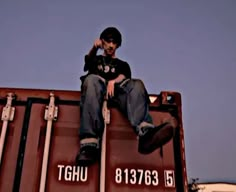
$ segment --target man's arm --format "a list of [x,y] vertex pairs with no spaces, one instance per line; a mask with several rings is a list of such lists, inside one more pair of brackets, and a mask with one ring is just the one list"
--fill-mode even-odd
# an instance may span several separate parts
[[107,90],[107,99],[109,95],[109,97],[113,97],[114,95],[114,89],[115,83],[120,83],[121,82],[126,78],[125,75],[121,74],[118,76],[118,77],[112,80],[108,81]]
[[95,57],[99,48],[102,48],[102,41],[100,39],[96,39],[93,46],[90,50],[88,54],[85,56],[85,62],[84,71],[85,71],[89,70],[92,59]]
[[96,39],[93,46],[89,52],[88,55],[88,56],[92,57],[97,55],[96,54],[99,48],[102,48],[102,43],[101,39]]
[[131,72],[129,64],[126,62],[124,62],[118,66],[122,67],[119,70],[120,74],[115,79],[108,81],[107,90],[107,98],[108,96],[113,97],[114,95],[114,91],[115,83],[121,83],[123,80],[128,78],[129,80],[131,77]]
[[120,83],[121,82],[126,78],[125,75],[121,74],[118,76],[118,77],[111,81],[114,81],[114,83]]

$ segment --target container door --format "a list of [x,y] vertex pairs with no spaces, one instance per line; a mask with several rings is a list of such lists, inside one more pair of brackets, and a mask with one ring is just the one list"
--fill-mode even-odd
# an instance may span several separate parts
[[[55,105],[58,107],[58,112],[56,120],[52,124],[52,129],[50,143],[48,162],[46,173],[45,191],[50,192],[63,192],[68,191],[72,192],[83,191],[98,191],[99,181],[99,166],[96,164],[90,167],[81,167],[75,166],[75,158],[79,148],[78,132],[79,124],[79,102],[71,101],[64,101],[58,100]],[[39,191],[41,186],[42,174],[42,166],[47,128],[47,121],[44,119],[46,106],[48,106],[49,100],[30,98],[28,101],[28,106],[26,114],[27,115],[26,119],[28,120],[25,124],[24,136],[26,137],[24,154],[21,154],[23,161],[22,170],[17,170],[20,172],[19,183],[19,192],[26,192]]]
[[[111,121],[107,128],[107,137],[106,160],[105,165],[106,179],[105,181],[106,191],[118,192],[122,191],[123,192],[152,192],[156,191],[161,192],[176,192],[175,177],[176,172],[175,167],[173,139],[161,148],[148,155],[143,155],[138,152],[138,142],[137,137],[127,119],[120,114],[116,109],[112,108],[110,112]],[[154,124],[158,124],[162,119],[171,115],[168,113],[152,110],[150,113],[153,118]]]
[[[12,105],[13,106],[15,110],[14,115],[12,121],[8,121],[6,128],[6,132],[5,136],[4,141],[2,139],[2,152],[1,156],[0,173],[0,191],[13,191],[14,185],[15,173],[18,162],[18,154],[21,138],[21,134],[24,120],[24,116],[26,107],[24,102],[20,102],[14,101]],[[0,102],[0,114],[3,114],[4,107],[6,106],[7,100],[8,99],[1,99]],[[3,126],[4,128],[4,123],[2,119],[1,118],[0,125],[0,134],[2,137]]]

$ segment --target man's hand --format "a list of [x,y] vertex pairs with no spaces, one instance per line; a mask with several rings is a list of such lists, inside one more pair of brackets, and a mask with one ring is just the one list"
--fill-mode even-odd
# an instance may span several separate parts
[[101,48],[102,50],[102,40],[100,39],[96,39],[94,43],[94,47],[97,48]]
[[88,55],[90,57],[95,57],[99,48],[103,49],[102,48],[103,46],[102,45],[102,41],[100,39],[96,39],[94,42],[93,46],[89,52]]
[[115,80],[110,80],[109,82],[108,80],[107,91],[107,95],[106,96],[107,98],[115,96],[114,95],[114,90]]

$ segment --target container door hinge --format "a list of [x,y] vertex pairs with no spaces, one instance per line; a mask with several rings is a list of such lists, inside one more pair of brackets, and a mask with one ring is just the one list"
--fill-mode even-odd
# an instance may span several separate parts
[[8,122],[13,120],[14,119],[15,107],[12,107],[12,100],[15,98],[13,93],[8,93],[7,97],[7,101],[6,105],[3,109],[1,119],[3,121],[1,133],[0,138],[0,165],[1,163],[2,157],[4,145],[6,137],[7,130],[8,124]]
[[55,106],[55,98],[53,93],[50,93],[50,101],[48,106],[46,106],[44,118],[46,120],[52,120],[56,121],[58,116],[58,108],[59,107]]
[[10,106],[12,105],[12,100],[15,98],[13,93],[8,93],[7,98],[7,103],[5,107],[3,109],[1,119],[3,121],[12,121],[14,119],[15,107]]

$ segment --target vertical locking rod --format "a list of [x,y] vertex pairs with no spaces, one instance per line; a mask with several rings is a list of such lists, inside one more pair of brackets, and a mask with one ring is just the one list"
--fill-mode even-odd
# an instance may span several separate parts
[[6,135],[7,130],[8,122],[13,120],[14,116],[15,108],[10,105],[12,105],[12,101],[14,97],[13,93],[8,93],[7,98],[7,102],[5,107],[3,108],[1,120],[3,121],[1,134],[0,141],[0,165],[2,161],[2,157],[3,151]]
[[58,107],[55,106],[55,98],[53,93],[50,93],[50,99],[49,106],[46,106],[45,115],[44,119],[47,120],[46,135],[44,149],[43,159],[41,172],[40,187],[39,191],[41,192],[45,192],[46,181],[47,171],[48,160],[49,156],[50,143],[51,137],[52,123],[55,119],[56,120],[58,112]]
[[105,192],[105,173],[106,161],[105,163],[106,157],[106,140],[107,124],[111,123],[110,122],[110,111],[107,107],[107,100],[104,100],[103,105],[102,111],[104,120],[104,130],[102,139],[101,154],[101,161],[100,178],[100,192]]

